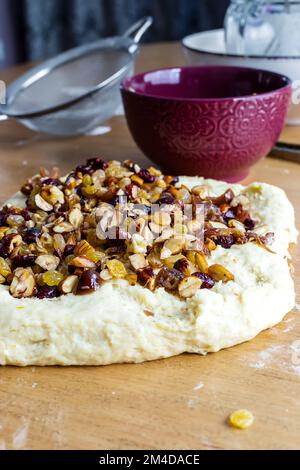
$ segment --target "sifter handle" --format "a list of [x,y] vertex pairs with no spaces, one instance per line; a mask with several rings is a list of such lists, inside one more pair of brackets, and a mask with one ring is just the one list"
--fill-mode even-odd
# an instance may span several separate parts
[[140,39],[152,24],[153,22],[153,17],[149,16],[147,16],[142,18],[135,23],[128,29],[126,31],[123,35],[125,37],[131,38],[136,44],[139,43]]

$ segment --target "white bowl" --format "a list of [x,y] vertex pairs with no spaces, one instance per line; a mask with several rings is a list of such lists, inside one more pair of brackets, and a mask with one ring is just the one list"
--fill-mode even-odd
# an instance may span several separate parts
[[193,34],[185,37],[182,42],[188,63],[192,65],[228,65],[249,67],[268,70],[283,74],[287,76],[293,80],[293,89],[292,102],[288,117],[287,123],[291,125],[300,125],[300,56],[296,57],[275,57],[253,56],[244,56],[236,54],[227,54],[226,51],[224,29],[219,29]]

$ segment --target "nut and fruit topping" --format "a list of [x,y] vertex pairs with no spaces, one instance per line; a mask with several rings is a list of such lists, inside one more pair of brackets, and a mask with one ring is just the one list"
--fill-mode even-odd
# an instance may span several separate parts
[[117,161],[106,162],[96,157],[77,167],[66,177],[60,179],[56,170],[52,178],[44,169],[22,186],[21,190],[26,198],[26,208],[6,206],[0,210],[0,285],[7,286],[11,295],[17,298],[36,297],[40,299],[50,299],[71,293],[78,295],[93,292],[105,282],[120,280],[131,285],[139,284],[151,290],[162,288],[184,299],[194,296],[200,289],[212,289],[216,283],[233,281],[234,277],[228,268],[210,261],[211,253],[218,249],[228,250],[235,244],[255,243],[267,249],[272,244],[274,235],[257,230],[249,211],[249,199],[243,194],[234,194],[231,189],[217,197],[210,197],[208,188],[204,185],[196,186],[190,190],[176,177],[165,175],[155,168],[142,169],[128,159],[123,164]]

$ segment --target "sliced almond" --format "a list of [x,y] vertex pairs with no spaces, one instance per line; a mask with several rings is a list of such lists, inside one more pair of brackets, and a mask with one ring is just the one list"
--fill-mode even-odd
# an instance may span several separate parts
[[53,231],[56,233],[66,233],[71,232],[74,230],[74,226],[71,223],[67,222],[61,222],[53,227]]
[[166,241],[165,242],[161,251],[160,259],[161,258],[162,259],[169,258],[170,256],[178,253],[184,248],[185,244],[185,240],[181,238],[173,238]]

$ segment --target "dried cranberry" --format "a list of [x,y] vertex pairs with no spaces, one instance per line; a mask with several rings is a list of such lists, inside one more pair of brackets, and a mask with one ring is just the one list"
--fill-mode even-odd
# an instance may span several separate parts
[[224,235],[222,236],[218,236],[215,240],[216,244],[221,246],[226,249],[229,249],[235,242],[235,237],[234,239],[233,235]]
[[87,165],[91,166],[93,169],[95,171],[100,169],[102,170],[106,169],[108,164],[102,159],[98,157],[94,157],[96,158],[91,158],[87,160]]
[[91,270],[87,270],[82,273],[82,274],[79,280],[79,281],[76,293],[77,295],[81,295],[90,293],[94,291],[99,287],[101,283],[101,279],[99,273],[95,271]]
[[146,183],[154,183],[156,180],[156,176],[152,175],[151,174],[148,170],[142,168],[138,174]]
[[25,230],[22,235],[23,235],[23,240],[28,244],[35,243],[37,239],[41,234],[41,230],[38,228],[30,228],[26,230]]
[[36,295],[37,298],[42,299],[49,299],[59,297],[60,294],[58,288],[55,286],[52,287],[48,286],[40,286]]
[[166,192],[162,194],[158,202],[158,204],[163,205],[163,204],[170,205],[174,204],[174,198],[170,193]]
[[15,256],[12,260],[13,269],[15,269],[19,267],[23,267],[24,268],[33,266],[37,257],[33,254],[22,255],[24,256],[19,255]]
[[180,281],[183,279],[184,275],[178,270],[173,268],[174,269],[166,268],[162,268],[159,272],[156,277],[156,286],[159,287],[163,287],[168,290],[173,290],[177,288]]
[[41,185],[44,186],[59,186],[61,183],[59,179],[55,178],[50,178],[51,177],[47,178],[43,178],[41,181]]
[[70,245],[66,245],[64,251],[64,256],[66,257],[72,255],[74,251],[75,247],[75,245],[74,245],[68,244]]
[[252,230],[254,229],[256,224],[254,220],[250,217],[246,217],[243,223],[244,223],[246,230]]
[[191,275],[198,277],[202,282],[201,289],[210,289],[215,285],[215,281],[208,275],[204,273],[200,272],[196,272]]

